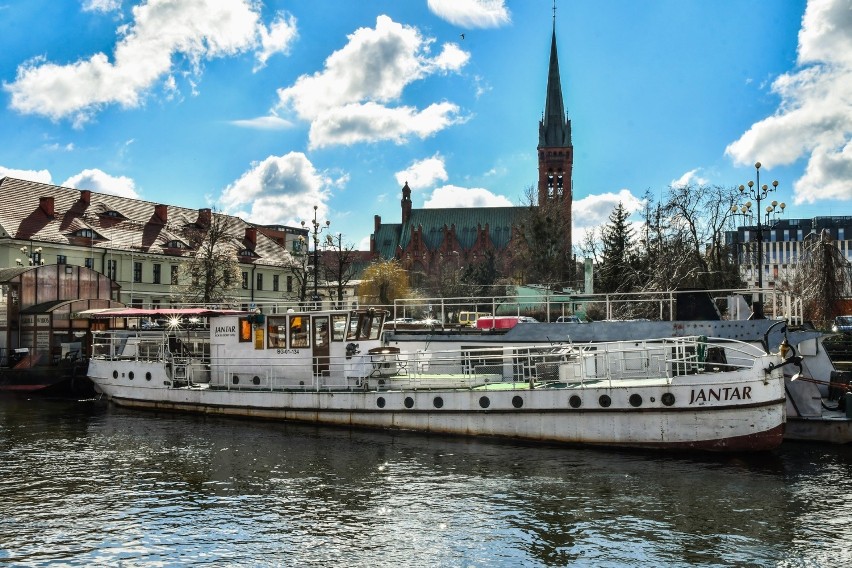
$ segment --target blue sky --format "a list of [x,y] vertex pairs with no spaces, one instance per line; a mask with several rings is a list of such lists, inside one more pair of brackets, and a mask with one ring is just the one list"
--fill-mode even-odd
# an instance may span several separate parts
[[[386,222],[399,222],[400,186],[408,180],[416,208],[519,204],[536,179],[538,122],[543,110],[553,14],[551,0],[265,0],[0,0],[0,174],[195,208],[211,206],[258,223],[297,224],[313,216],[313,205],[347,241],[365,248],[376,213]],[[852,213],[852,0],[558,0],[556,30],[565,106],[573,125],[575,232],[603,223],[618,200],[634,210],[647,189],[658,196],[672,183],[738,185],[754,178],[753,162],[763,162],[761,183],[779,179],[778,200],[787,202],[790,218]]]

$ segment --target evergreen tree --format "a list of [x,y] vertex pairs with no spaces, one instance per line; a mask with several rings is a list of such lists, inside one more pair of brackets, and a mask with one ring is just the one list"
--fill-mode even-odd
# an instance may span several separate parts
[[614,292],[627,292],[632,290],[636,280],[636,270],[637,260],[633,241],[634,233],[633,229],[628,222],[629,214],[624,207],[621,201],[609,216],[607,225],[602,230],[602,260],[598,270],[598,276],[595,287],[596,291],[605,293]]

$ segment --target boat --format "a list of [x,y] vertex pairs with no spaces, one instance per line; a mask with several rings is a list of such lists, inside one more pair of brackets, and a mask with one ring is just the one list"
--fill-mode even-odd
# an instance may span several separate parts
[[0,394],[27,396],[33,395],[63,397],[88,398],[94,395],[93,385],[86,375],[87,363],[79,354],[79,349],[69,351],[51,358],[41,358],[33,357],[28,348],[17,348],[8,355],[0,355]]
[[[746,319],[736,314],[748,314],[742,294],[734,290],[704,291],[689,290],[682,293],[672,292],[661,303],[671,307],[672,320],[639,319],[596,321],[588,323],[542,323],[535,325],[520,325],[507,329],[466,329],[450,326],[436,326],[426,332],[412,332],[405,330],[387,330],[386,345],[401,349],[471,349],[498,346],[519,346],[571,342],[576,345],[604,342],[639,340],[650,337],[683,337],[696,335],[742,341],[763,349],[784,343],[792,356],[799,357],[801,369],[794,365],[784,366],[787,407],[784,440],[852,444],[852,371],[837,368],[824,341],[832,334],[823,333],[796,320],[795,314],[778,312],[773,319]],[[500,306],[506,303],[506,298],[479,298],[463,300],[478,305]],[[796,303],[787,299],[777,304],[790,306]],[[440,299],[423,300],[438,306]],[[715,306],[720,301],[725,305],[722,311]],[[649,300],[636,297],[636,302]]]
[[472,349],[401,349],[384,343],[382,333],[386,312],[364,308],[352,311],[310,311],[275,314],[207,314],[207,330],[171,327],[158,331],[118,329],[94,333],[88,376],[113,404],[131,408],[371,428],[408,430],[423,433],[503,438],[540,442],[635,448],[723,451],[767,451],[781,444],[785,417],[784,361],[779,353],[771,353],[744,342],[695,336],[577,345],[571,343],[519,346],[502,345]]

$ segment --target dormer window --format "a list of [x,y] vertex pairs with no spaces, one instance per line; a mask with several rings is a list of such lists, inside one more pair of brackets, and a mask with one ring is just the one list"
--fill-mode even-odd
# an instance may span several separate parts
[[80,229],[74,232],[71,236],[76,237],[94,239],[101,237],[93,230],[88,228],[83,228],[85,229]]
[[256,258],[260,257],[255,252],[249,249],[242,249],[238,251],[238,256],[243,257],[247,257]]
[[122,214],[117,211],[113,210],[108,210],[100,213],[100,215],[104,217],[108,217],[118,219],[123,219],[124,217]]
[[187,244],[179,240],[175,239],[166,243],[165,248],[178,249],[185,249],[190,247]]

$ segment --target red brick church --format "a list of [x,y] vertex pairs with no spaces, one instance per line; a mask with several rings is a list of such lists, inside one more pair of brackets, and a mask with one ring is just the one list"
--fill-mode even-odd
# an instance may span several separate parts
[[[519,231],[522,220],[529,211],[528,207],[430,208],[416,209],[412,207],[411,190],[407,183],[402,188],[401,223],[382,223],[381,216],[375,215],[370,247],[373,258],[397,259],[410,271],[427,275],[437,274],[440,267],[465,266],[476,263],[492,252],[505,275],[511,272],[513,245],[519,237]],[[570,255],[572,244],[571,233],[573,148],[571,138],[571,123],[565,112],[559,70],[554,21],[544,111],[539,124],[537,199],[539,207],[548,202],[557,204],[560,214],[567,220],[563,246],[566,253]]]

